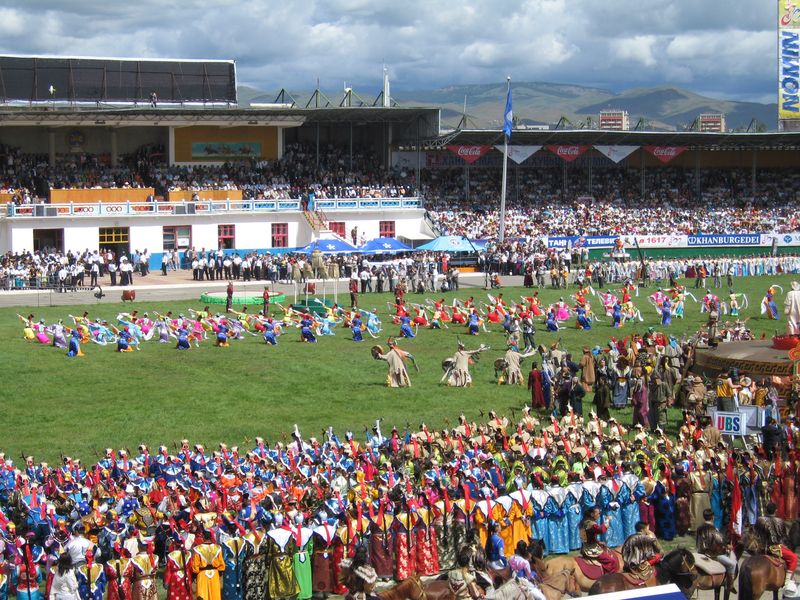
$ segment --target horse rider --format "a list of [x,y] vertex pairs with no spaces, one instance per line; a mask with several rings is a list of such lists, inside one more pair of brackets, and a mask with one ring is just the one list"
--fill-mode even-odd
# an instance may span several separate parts
[[362,544],[357,547],[353,558],[349,565],[342,564],[345,567],[342,579],[349,592],[346,596],[347,600],[366,600],[372,597],[377,579],[377,574],[373,567],[369,564],[368,554],[366,545]]
[[621,551],[623,562],[623,568],[625,572],[633,574],[643,581],[650,579],[654,567],[661,559],[660,547],[656,538],[643,532],[637,532],[627,538],[623,544]]
[[717,561],[725,567],[727,575],[731,584],[731,592],[737,593],[733,585],[737,566],[737,562],[735,558],[731,556],[729,546],[726,542],[722,533],[714,526],[714,512],[710,509],[705,509],[703,512],[704,523],[696,530],[696,548],[697,552]]
[[604,573],[614,573],[618,571],[619,567],[616,557],[598,539],[599,536],[607,532],[607,525],[597,523],[600,515],[600,508],[594,507],[587,510],[584,515],[584,519],[580,527],[580,535],[582,543],[581,554],[584,558],[601,565]]
[[798,556],[785,545],[788,538],[786,525],[783,519],[775,516],[777,506],[771,501],[766,508],[766,515],[758,518],[755,525],[755,532],[764,545],[768,554],[783,559],[786,565],[786,576],[784,584],[784,596],[793,597],[797,595],[797,587],[793,579],[793,575],[798,563]]
[[473,564],[473,550],[469,545],[465,545],[459,551],[457,558],[457,567],[448,572],[448,581],[450,588],[457,600],[469,598],[473,600],[478,600],[485,597],[485,593],[482,587],[478,583]]

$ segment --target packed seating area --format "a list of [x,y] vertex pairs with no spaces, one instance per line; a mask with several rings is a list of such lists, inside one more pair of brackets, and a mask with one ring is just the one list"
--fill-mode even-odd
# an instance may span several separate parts
[[[743,170],[700,170],[698,181],[693,170],[665,168],[645,171],[645,196],[643,200],[641,171],[621,168],[593,169],[590,188],[588,174],[582,171],[568,177],[565,187],[562,169],[521,169],[517,183],[516,174],[509,177],[507,199],[506,236],[643,234],[686,233],[727,233],[788,232],[797,230],[800,216],[796,202],[800,181],[792,171],[757,171],[754,198],[752,174]],[[475,239],[490,239],[496,236],[499,224],[500,173],[498,169],[471,169],[469,175],[469,195],[467,199],[464,169],[425,170],[421,191],[431,217],[443,235],[463,235]]]
[[132,188],[154,187],[156,197],[164,197],[171,191],[242,190],[244,198],[299,199],[312,193],[317,198],[409,197],[415,195],[413,182],[383,171],[377,156],[370,152],[361,150],[352,152],[352,168],[349,151],[335,146],[322,147],[317,161],[316,149],[302,144],[287,144],[282,158],[277,161],[258,161],[250,160],[203,166],[168,166],[163,146],[146,146],[131,154],[119,157],[118,167],[111,167],[109,156],[81,154],[57,156],[55,167],[50,166],[46,155],[26,154],[15,148],[0,145],[0,192],[12,194],[16,204],[35,202],[37,198],[46,198],[49,189]]
[[[111,168],[109,156],[79,154],[58,156],[55,166],[50,166],[46,155],[24,154],[17,148],[0,145],[0,193],[8,194],[16,204],[28,204],[47,197],[49,189],[130,188],[154,187],[156,200],[176,191],[241,190],[244,198],[280,199],[400,197],[423,196],[430,216],[441,234],[465,235],[473,239],[493,239],[499,227],[500,170],[492,167],[470,168],[468,176],[464,168],[431,168],[422,170],[422,186],[417,190],[414,172],[384,171],[378,156],[363,149],[354,149],[351,159],[349,149],[330,145],[321,148],[319,155],[311,145],[288,144],[279,161],[242,161],[202,166],[167,166],[165,148],[153,144],[119,158],[118,166]],[[531,237],[546,235],[609,235],[622,234],[791,232],[797,230],[800,216],[796,206],[800,178],[793,171],[760,169],[755,175],[748,169],[687,169],[666,167],[646,170],[643,182],[641,170],[618,166],[591,169],[572,169],[523,167],[509,175],[506,218],[506,236]]]

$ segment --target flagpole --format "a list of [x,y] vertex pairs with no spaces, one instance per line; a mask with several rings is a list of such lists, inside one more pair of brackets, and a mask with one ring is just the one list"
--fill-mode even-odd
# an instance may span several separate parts
[[[507,169],[508,135],[507,136],[504,131],[504,147],[501,191],[498,238],[498,243],[503,244],[505,237],[505,209],[507,186]],[[510,91],[510,85],[511,77],[507,76],[507,98]]]

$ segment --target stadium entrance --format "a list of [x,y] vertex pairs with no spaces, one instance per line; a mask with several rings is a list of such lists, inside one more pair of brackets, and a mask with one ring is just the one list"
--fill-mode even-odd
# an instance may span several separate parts
[[130,256],[129,231],[129,227],[108,227],[104,228],[100,227],[99,234],[98,245],[100,249],[113,252],[116,257],[124,256]]
[[54,228],[52,229],[33,229],[33,251],[53,251],[64,252],[64,228]]

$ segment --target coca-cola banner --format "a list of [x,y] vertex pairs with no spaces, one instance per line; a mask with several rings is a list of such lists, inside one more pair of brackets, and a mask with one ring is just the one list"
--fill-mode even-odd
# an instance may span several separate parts
[[[528,158],[543,147],[540,145],[512,145],[507,147],[508,151],[507,156],[516,163],[519,164],[523,163]],[[505,151],[503,145],[495,145],[494,148],[501,152]]]
[[491,149],[491,145],[462,145],[452,144],[445,147],[468,163],[472,164],[478,160]]
[[575,160],[588,150],[591,147],[587,145],[547,145],[546,148],[567,162],[571,162]]
[[686,151],[687,147],[665,146],[643,146],[643,148],[661,162],[666,164],[670,162],[685,151]]

